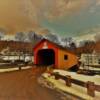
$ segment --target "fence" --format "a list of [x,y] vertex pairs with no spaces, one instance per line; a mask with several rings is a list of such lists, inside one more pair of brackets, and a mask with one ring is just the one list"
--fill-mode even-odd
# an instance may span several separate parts
[[89,82],[85,82],[78,80],[74,79],[70,76],[68,75],[66,76],[60,75],[57,73],[51,73],[52,76],[56,76],[55,77],[56,80],[61,79],[65,81],[66,82],[66,86],[67,86],[71,87],[73,82],[73,84],[76,84],[82,87],[87,88],[87,94],[90,96],[95,97],[95,91],[96,91],[100,92],[100,85],[97,85],[93,82],[87,81]]

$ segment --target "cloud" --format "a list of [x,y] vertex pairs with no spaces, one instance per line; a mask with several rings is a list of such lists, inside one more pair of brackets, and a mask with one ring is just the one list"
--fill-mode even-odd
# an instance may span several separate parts
[[37,31],[38,34],[43,34],[44,35],[50,33],[52,33],[47,29],[43,29],[43,28]]
[[34,30],[38,30],[41,26],[39,22],[38,21],[37,16],[37,12],[31,1],[32,0],[8,0],[10,1],[6,0],[0,0],[0,28],[5,29],[7,30],[8,34],[12,34],[19,31],[23,31]]
[[[100,36],[100,25],[97,26],[93,28],[91,28],[80,33],[81,34],[75,37],[73,37],[76,42],[79,43],[81,41],[87,40],[91,40],[95,41],[95,36]],[[99,40],[99,37],[98,38]]]
[[92,13],[97,13],[98,8],[99,10],[100,4],[100,0],[94,0],[92,4],[89,9],[89,12]]
[[100,6],[100,0],[96,0],[96,6]]
[[47,12],[45,12],[46,17],[50,19],[56,19],[60,17],[61,19],[61,17],[69,15],[74,13],[79,12],[83,9],[84,9],[89,6],[90,2],[90,0],[54,0],[56,1],[52,0],[51,0],[52,4],[51,2],[49,6],[50,7]]
[[48,21],[55,20],[61,18],[63,18],[65,16],[69,16],[70,14],[74,14],[81,11],[82,9],[86,9],[90,4],[91,0],[0,0],[0,27],[3,28],[7,28],[5,29],[9,32],[7,33],[14,33],[18,31],[25,31],[32,30],[37,31],[43,29],[42,34],[45,30],[47,32],[48,28],[47,30],[43,27],[42,26],[41,21],[46,19],[50,20]]

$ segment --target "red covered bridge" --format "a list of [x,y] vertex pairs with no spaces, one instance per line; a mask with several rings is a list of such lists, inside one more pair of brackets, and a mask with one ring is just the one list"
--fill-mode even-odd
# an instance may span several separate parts
[[78,59],[76,55],[74,53],[67,49],[61,46],[60,46],[57,44],[45,39],[41,40],[34,48],[34,63],[40,65],[54,65],[56,69],[57,68],[64,68],[68,69],[72,67],[77,65],[78,63]]

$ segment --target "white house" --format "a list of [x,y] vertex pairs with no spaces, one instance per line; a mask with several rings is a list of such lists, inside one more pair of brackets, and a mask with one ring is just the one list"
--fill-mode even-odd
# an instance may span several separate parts
[[100,67],[100,52],[93,51],[92,53],[82,53],[81,55],[81,59],[79,60],[83,63],[81,64],[87,65]]

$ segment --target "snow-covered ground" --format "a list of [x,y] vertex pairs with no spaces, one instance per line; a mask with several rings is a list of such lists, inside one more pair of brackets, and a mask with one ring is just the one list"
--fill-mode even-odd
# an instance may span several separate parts
[[57,72],[61,75],[65,75],[63,76],[69,75],[73,78],[79,80],[86,82],[89,81],[95,82],[95,83],[100,85],[100,76],[99,75],[91,76],[86,75],[78,74],[74,72],[72,72],[61,70],[54,70],[54,72]]
[[[92,70],[100,71],[100,67],[97,67],[99,68],[89,66],[89,69]],[[80,69],[83,69],[82,65],[81,67],[80,65]],[[88,68],[88,66],[83,67],[86,68]]]
[[[96,96],[94,98],[88,95],[87,94],[87,89],[77,85],[73,84],[72,85],[71,87],[67,87],[64,81],[60,79],[58,80],[54,80],[56,79],[52,76],[49,75],[51,74],[45,73],[44,72],[43,77],[47,78],[45,79],[54,84],[54,87],[66,92],[67,92],[80,97],[86,100],[100,100],[100,92],[95,92]],[[62,75],[67,76],[65,75],[70,75],[72,78],[86,82],[88,81],[95,82],[95,84],[99,84],[100,86],[100,76],[99,75],[93,76],[88,76],[76,74],[75,72],[70,72],[62,70],[55,70],[52,72],[57,72]]]
[[[9,60],[10,61],[14,61],[19,60],[19,56],[1,56],[0,58],[5,61]],[[27,55],[24,59],[24,56],[20,56],[20,60],[25,60],[26,62],[29,61],[33,61],[34,57],[33,59],[33,55],[32,57],[28,56]]]
[[[10,68],[4,69],[0,69],[0,73],[5,72],[7,72],[16,71],[20,69],[17,67],[15,68]],[[32,67],[33,66],[29,66],[25,67],[21,67],[22,70],[28,69]]]

